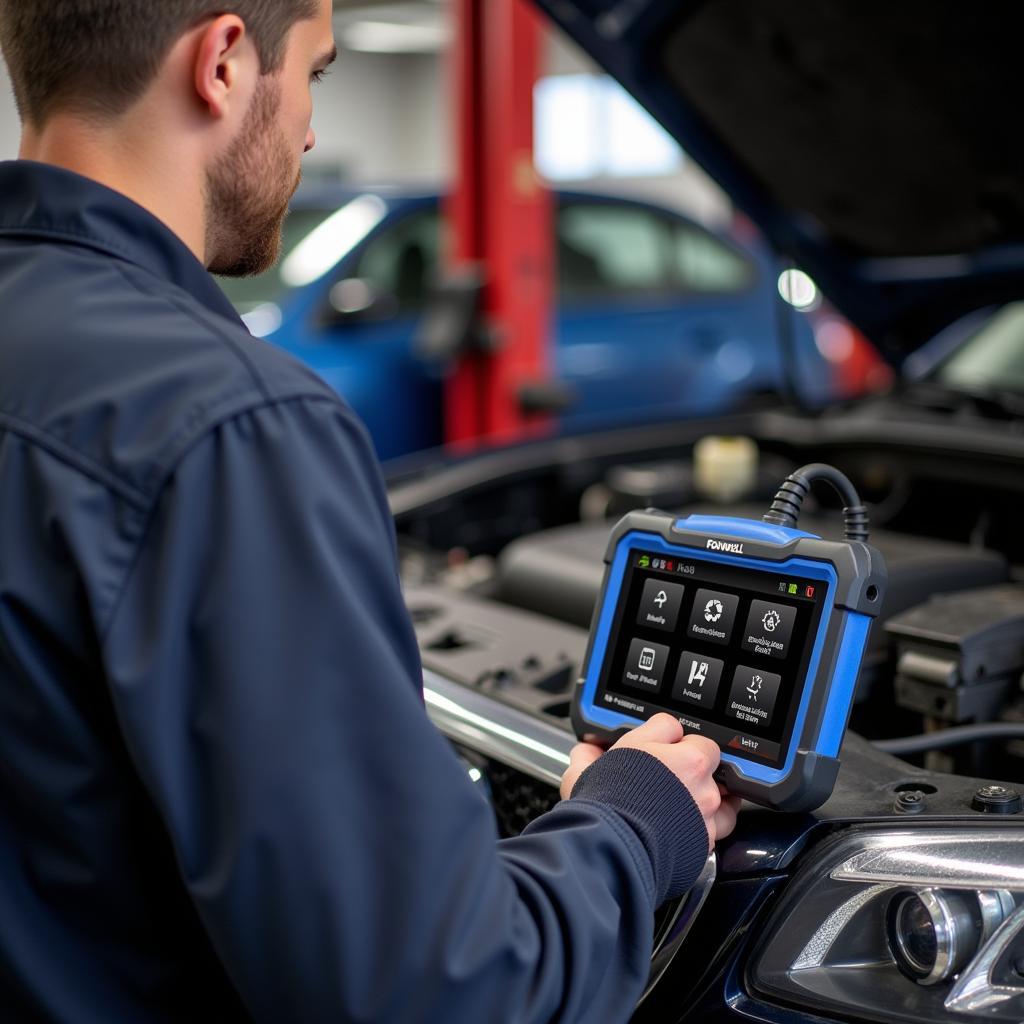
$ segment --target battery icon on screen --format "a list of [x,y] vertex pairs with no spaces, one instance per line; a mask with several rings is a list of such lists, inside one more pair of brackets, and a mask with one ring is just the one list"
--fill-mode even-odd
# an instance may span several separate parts
[[790,583],[788,586],[788,590],[789,594],[793,595],[797,594],[798,590],[798,586],[794,583]]
[[805,589],[805,596],[809,598],[813,598],[815,591],[815,586],[808,585]]

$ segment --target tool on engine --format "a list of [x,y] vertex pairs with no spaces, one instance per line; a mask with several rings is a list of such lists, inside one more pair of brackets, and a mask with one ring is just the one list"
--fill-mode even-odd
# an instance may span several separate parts
[[[812,463],[787,477],[762,521],[703,515],[678,516],[652,509],[628,513],[614,528],[606,551],[604,583],[594,614],[587,654],[570,711],[577,736],[606,744],[661,710],[676,716],[687,731],[709,736],[723,749],[717,777],[730,791],[766,806],[787,810],[809,810],[822,804],[832,792],[839,769],[839,754],[871,621],[881,608],[887,576],[881,555],[867,544],[867,513],[849,480],[834,467]],[[802,502],[814,480],[827,480],[844,499],[845,540],[832,542],[796,528]]]

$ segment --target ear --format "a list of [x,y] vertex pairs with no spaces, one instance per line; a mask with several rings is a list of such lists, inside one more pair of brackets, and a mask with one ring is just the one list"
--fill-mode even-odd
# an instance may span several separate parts
[[232,99],[239,94],[240,88],[248,76],[258,72],[255,52],[248,39],[244,22],[238,16],[229,14],[217,17],[202,30],[195,59],[194,82],[199,99],[214,117],[221,118],[228,114]]

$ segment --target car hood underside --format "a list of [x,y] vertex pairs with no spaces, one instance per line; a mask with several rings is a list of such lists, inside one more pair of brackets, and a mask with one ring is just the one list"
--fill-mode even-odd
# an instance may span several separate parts
[[772,243],[816,277],[830,298],[896,362],[955,319],[969,311],[1016,297],[1024,250],[1024,138],[1014,129],[1024,95],[1018,55],[1024,12],[1018,5],[966,5],[945,0],[835,0],[822,4],[786,0],[536,0],[565,30],[647,107],[767,234]]

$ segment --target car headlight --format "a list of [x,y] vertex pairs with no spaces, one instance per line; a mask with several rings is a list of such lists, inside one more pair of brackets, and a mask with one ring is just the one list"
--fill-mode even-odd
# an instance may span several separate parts
[[791,882],[752,959],[749,974],[750,987],[763,996],[835,1014],[885,1022],[965,1021],[971,1019],[1024,1021],[1024,830],[971,828],[884,832],[852,831],[825,847]]

